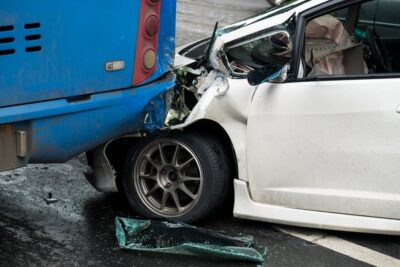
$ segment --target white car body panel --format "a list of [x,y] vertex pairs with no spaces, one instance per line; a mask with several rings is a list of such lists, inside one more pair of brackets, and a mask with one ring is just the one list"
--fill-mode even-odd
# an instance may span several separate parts
[[324,81],[275,84],[265,83],[259,86],[251,103],[247,128],[247,144],[248,174],[251,194],[254,201],[280,206],[321,211],[388,218],[400,219],[400,114],[396,112],[400,104],[399,79],[369,79],[365,80]]
[[186,120],[184,124],[174,126],[170,129],[181,129],[201,120],[205,119],[217,122],[218,124],[222,126],[229,136],[233,144],[237,160],[238,168],[238,176],[243,180],[247,181],[247,168],[246,145],[247,121],[247,110],[256,87],[249,86],[247,80],[239,79],[232,80],[228,78],[229,86],[228,90],[222,95],[218,96],[217,92],[218,88],[215,86],[210,87],[202,97]]
[[290,208],[255,202],[251,198],[248,189],[248,185],[245,181],[235,180],[235,195],[234,216],[239,218],[264,221],[268,222],[314,228],[347,231],[393,235],[400,235],[400,221],[398,220],[359,216],[304,210]]

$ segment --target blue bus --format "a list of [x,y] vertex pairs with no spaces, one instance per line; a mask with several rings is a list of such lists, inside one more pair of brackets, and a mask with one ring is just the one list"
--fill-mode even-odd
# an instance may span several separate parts
[[141,130],[150,132],[162,127],[166,117],[169,94],[175,83],[174,77],[172,73],[175,44],[175,30],[176,2],[172,0],[121,0],[117,1],[93,0],[1,0],[0,5],[0,171],[21,167],[31,163],[62,163],[81,153],[88,151],[112,139]]

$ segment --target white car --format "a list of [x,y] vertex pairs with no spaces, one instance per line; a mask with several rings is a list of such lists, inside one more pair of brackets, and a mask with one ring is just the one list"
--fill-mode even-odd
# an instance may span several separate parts
[[[293,225],[328,229],[400,235],[400,152],[400,66],[395,44],[400,44],[400,37],[395,34],[389,39],[380,39],[376,26],[381,22],[363,16],[363,8],[378,7],[377,1],[298,0],[284,2],[259,15],[215,31],[212,37],[179,49],[176,60],[177,83],[165,129],[161,133],[140,138],[134,135],[115,140],[98,149],[97,172],[112,172],[110,165],[117,171],[117,183],[124,192],[134,210],[146,217],[160,217],[189,222],[205,218],[222,204],[234,184],[234,213],[235,217]],[[106,191],[113,187],[115,175],[108,174],[96,183]],[[117,155],[122,154],[129,153],[124,163]],[[395,33],[399,29],[392,25]]]

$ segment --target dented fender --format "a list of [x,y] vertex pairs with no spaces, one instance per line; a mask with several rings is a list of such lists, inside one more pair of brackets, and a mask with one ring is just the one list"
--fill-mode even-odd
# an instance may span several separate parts
[[255,86],[250,86],[246,79],[232,79],[228,77],[223,73],[219,71],[212,70],[208,75],[206,79],[196,92],[204,92],[200,97],[197,103],[183,122],[179,124],[167,127],[167,130],[183,130],[187,127],[203,120],[213,121],[222,127],[228,135],[233,146],[238,164],[238,179],[247,181],[246,162],[246,146],[247,124],[248,110],[256,88]]
[[186,120],[181,124],[170,127],[170,129],[181,129],[199,120],[207,117],[207,111],[209,107],[212,103],[215,97],[219,97],[225,95],[229,88],[229,82],[226,76],[222,72],[216,71],[211,71],[203,84],[198,90],[202,95],[199,101],[190,113]]

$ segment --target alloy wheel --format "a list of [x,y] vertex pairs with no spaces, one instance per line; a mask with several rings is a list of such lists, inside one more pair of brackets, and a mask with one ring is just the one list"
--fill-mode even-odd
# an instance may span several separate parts
[[132,176],[134,185],[137,192],[144,205],[153,212],[164,217],[177,217],[187,213],[196,205],[201,195],[203,188],[203,170],[199,160],[194,151],[180,141],[171,139],[161,139],[147,145],[140,153],[132,171]]

